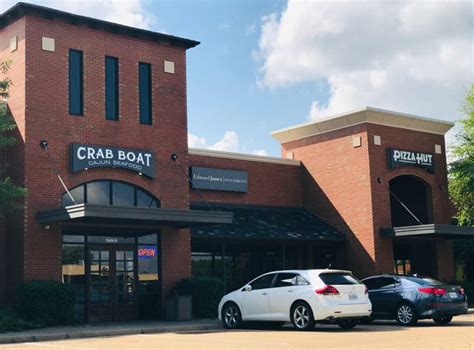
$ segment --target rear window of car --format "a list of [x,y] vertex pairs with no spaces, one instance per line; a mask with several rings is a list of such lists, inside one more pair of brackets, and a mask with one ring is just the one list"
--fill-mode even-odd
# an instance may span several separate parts
[[355,277],[348,273],[321,273],[319,276],[323,282],[327,285],[346,285],[361,284],[361,282],[355,278]]
[[408,280],[412,282],[416,283],[420,285],[443,285],[443,283],[439,281],[426,277],[421,278],[413,277],[404,277]]

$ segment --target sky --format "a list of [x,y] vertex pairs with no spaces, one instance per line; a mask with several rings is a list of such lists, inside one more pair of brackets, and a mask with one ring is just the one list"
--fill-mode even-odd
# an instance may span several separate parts
[[[166,0],[36,0],[31,2],[79,14],[196,40],[202,43],[187,52],[188,120],[190,147],[276,156],[280,156],[280,145],[270,135],[271,131],[368,106],[456,122],[462,116],[459,110],[466,92],[474,81],[474,1],[438,1],[408,0],[404,1],[234,0]],[[12,6],[16,1],[0,0],[0,13]],[[448,135],[448,143],[455,142],[455,131]]]

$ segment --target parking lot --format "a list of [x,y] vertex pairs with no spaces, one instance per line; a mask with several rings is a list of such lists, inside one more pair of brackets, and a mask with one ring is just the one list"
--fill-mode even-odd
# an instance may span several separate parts
[[343,330],[336,326],[326,325],[318,325],[313,331],[305,332],[297,332],[288,326],[275,330],[266,330],[246,329],[235,331],[220,330],[196,332],[146,334],[114,337],[70,340],[6,345],[0,345],[0,349],[27,349],[76,350],[158,349],[240,349],[340,349],[430,349],[463,349],[474,350],[474,314],[456,317],[449,326],[436,326],[431,320],[421,321],[416,326],[408,328],[400,327],[393,322],[385,322],[379,321],[369,325],[361,325],[350,331]]

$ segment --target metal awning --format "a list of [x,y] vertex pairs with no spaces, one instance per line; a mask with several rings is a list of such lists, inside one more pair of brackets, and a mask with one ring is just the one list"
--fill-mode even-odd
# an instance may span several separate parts
[[474,238],[474,227],[464,226],[460,226],[445,224],[428,224],[426,225],[407,226],[401,227],[386,228],[380,230],[381,235],[388,237],[398,238],[417,237],[426,237],[454,239],[455,238]]
[[105,205],[80,204],[37,212],[37,219],[40,224],[65,223],[117,225],[157,227],[168,227],[185,228],[198,225],[221,224],[230,224],[234,221],[232,212],[225,212],[185,209],[163,208],[124,207]]

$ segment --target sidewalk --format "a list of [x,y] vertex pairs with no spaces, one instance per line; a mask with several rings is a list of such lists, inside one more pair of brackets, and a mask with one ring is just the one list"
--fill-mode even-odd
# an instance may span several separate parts
[[221,323],[216,320],[203,319],[197,320],[176,322],[162,321],[141,321],[113,322],[86,324],[64,327],[55,327],[33,330],[18,332],[0,333],[0,344],[58,340],[97,337],[116,336],[120,335],[143,334],[167,332],[199,331],[202,330],[214,330],[222,328]]

